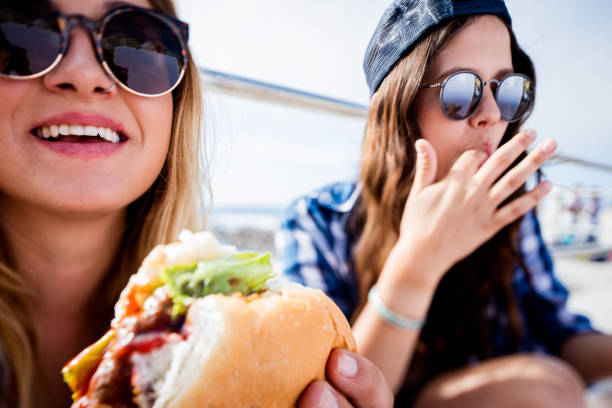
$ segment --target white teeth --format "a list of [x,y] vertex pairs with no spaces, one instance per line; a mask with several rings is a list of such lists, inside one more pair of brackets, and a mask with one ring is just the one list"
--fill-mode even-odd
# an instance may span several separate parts
[[91,136],[95,137],[98,136],[112,143],[118,143],[122,140],[117,132],[105,127],[99,127],[88,125],[77,125],[59,124],[61,125],[42,126],[36,130],[36,134],[43,139],[56,138],[60,135],[69,136],[67,135],[80,136]]
[[74,135],[81,136],[84,134],[84,127],[79,125],[71,125],[70,128],[70,134]]
[[83,135],[90,136],[98,136],[98,128],[94,126],[85,126]]
[[116,132],[111,130],[112,129],[105,128],[103,133],[99,136],[106,140],[113,143],[117,143],[121,140],[119,136]]

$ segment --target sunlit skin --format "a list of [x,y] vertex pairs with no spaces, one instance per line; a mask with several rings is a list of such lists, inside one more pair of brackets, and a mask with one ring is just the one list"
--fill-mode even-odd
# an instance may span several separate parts
[[[37,352],[45,388],[44,393],[48,408],[70,406],[70,391],[61,379],[60,368],[78,352],[101,336],[97,317],[88,314],[85,308],[120,250],[121,235],[125,227],[127,206],[145,192],[158,176],[166,158],[170,141],[173,107],[171,94],[150,98],[135,95],[117,86],[109,93],[102,92],[112,86],[112,81],[97,60],[89,33],[81,27],[72,30],[68,52],[54,69],[42,77],[26,80],[0,79],[0,136],[4,142],[0,165],[0,229],[7,254],[12,266],[33,292],[31,311],[38,340]],[[380,370],[362,356],[336,349],[328,360],[327,373],[330,382],[316,382],[305,389],[299,407],[318,407],[322,398],[338,399],[342,407],[349,407],[349,399],[357,406],[392,407],[392,394]],[[105,144],[102,148],[85,148],[75,142],[60,148],[33,135],[31,131],[38,126],[64,124],[100,126],[100,121],[120,131],[128,138],[118,145]],[[100,0],[53,0],[63,14],[82,14],[95,21],[120,2]],[[145,0],[123,0],[122,4],[151,7]],[[347,361],[350,368],[348,375],[341,375]]]
[[[438,161],[436,181],[447,174],[452,165],[463,152],[472,149],[483,151],[488,158],[497,148],[507,127],[508,122],[503,121],[490,86],[486,86],[480,105],[467,120],[454,121],[447,118],[440,108],[440,88],[423,89],[418,95],[415,105],[415,109],[418,126],[422,136],[434,146]],[[478,73],[484,81],[494,78],[500,80],[504,75],[513,71],[512,59],[510,51],[510,35],[504,23],[496,16],[483,16],[474,23],[479,28],[472,30],[462,30],[447,43],[429,66],[425,82],[432,83],[444,80],[449,74],[461,70],[469,70]],[[481,35],[485,31],[487,35]]]

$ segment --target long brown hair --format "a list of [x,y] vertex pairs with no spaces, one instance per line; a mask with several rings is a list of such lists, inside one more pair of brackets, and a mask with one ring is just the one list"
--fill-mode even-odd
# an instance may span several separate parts
[[[146,255],[155,245],[175,240],[181,228],[200,229],[204,224],[206,195],[209,191],[205,175],[205,157],[202,150],[201,129],[202,102],[200,81],[196,66],[191,58],[183,81],[173,92],[173,112],[172,133],[168,154],[162,170],[153,185],[139,198],[128,206],[126,227],[122,239],[121,249],[105,278],[92,298],[90,309],[101,332],[107,327],[112,316],[112,308],[129,277],[137,268]],[[3,245],[0,254],[0,370],[9,366],[10,373],[0,371],[0,406],[7,406],[24,408],[44,406],[44,394],[39,373],[36,348],[37,340],[27,306],[35,295],[9,263],[9,255]],[[152,8],[172,16],[177,16],[172,0],[150,0]]]
[[[362,226],[362,234],[355,251],[355,265],[358,277],[360,298],[364,304],[367,292],[375,282],[391,249],[398,239],[403,208],[410,191],[415,172],[416,153],[414,145],[420,134],[415,120],[413,106],[429,64],[449,38],[472,21],[475,17],[461,17],[452,20],[429,34],[416,45],[390,72],[372,97],[362,150],[360,179],[362,184],[361,202],[353,219]],[[506,312],[511,328],[509,349],[516,348],[521,335],[521,327],[518,306],[512,290],[512,273],[516,264],[523,264],[516,246],[517,234],[520,223],[520,219],[502,230],[465,259],[453,266],[438,285],[421,336],[421,344],[417,349],[410,372],[425,380],[444,370],[465,365],[471,355],[486,357],[492,353],[491,341],[488,337],[486,314],[493,293],[499,296],[499,312]],[[520,48],[509,26],[514,70],[535,79],[533,63]],[[522,121],[509,124],[501,143],[507,142],[522,125]],[[523,187],[509,199],[525,192]],[[422,369],[416,370],[415,364]]]

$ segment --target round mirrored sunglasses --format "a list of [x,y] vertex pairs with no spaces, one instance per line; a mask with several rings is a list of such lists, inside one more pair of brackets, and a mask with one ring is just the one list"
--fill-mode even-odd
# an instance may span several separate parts
[[45,75],[57,65],[68,49],[71,29],[79,25],[88,30],[92,39],[97,58],[109,75],[126,90],[138,95],[152,97],[164,95],[172,91],[182,81],[187,65],[188,24],[157,11],[131,6],[121,6],[111,10],[96,22],[82,15],[63,15],[46,1],[39,0],[30,2],[2,1],[0,5],[0,75],[15,79],[29,79]]
[[493,79],[483,82],[481,78],[477,73],[469,71],[459,71],[450,75],[442,82],[422,86],[422,88],[441,88],[440,95],[440,102],[443,113],[451,120],[464,120],[474,113],[482,100],[483,90],[486,85],[491,84],[502,119],[509,122],[515,122],[525,117],[531,112],[535,91],[533,81],[525,75],[517,73],[508,74],[500,80]]

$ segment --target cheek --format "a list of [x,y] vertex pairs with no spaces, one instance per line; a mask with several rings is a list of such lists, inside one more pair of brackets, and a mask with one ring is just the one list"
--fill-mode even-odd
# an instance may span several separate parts
[[0,99],[0,125],[2,129],[2,133],[5,133],[5,129],[13,124],[20,114],[20,112],[30,111],[24,107],[28,104],[24,101],[28,93],[33,87],[33,80],[15,80],[4,78],[0,78],[0,95],[2,96]]
[[[29,136],[25,133],[29,130],[25,124],[29,122],[33,111],[33,105],[37,102],[38,96],[35,91],[34,80],[15,80],[0,78],[0,141],[2,145],[2,153],[0,163],[0,189],[16,180],[19,175],[26,175],[37,164],[34,157],[28,154],[31,148],[23,142]],[[27,177],[23,180],[27,182]]]
[[167,159],[172,129],[172,98],[170,94],[159,98],[136,98],[126,100],[128,107],[135,119],[140,133],[140,137],[129,142],[130,144],[126,150],[126,154],[121,159],[116,170],[122,176],[121,187],[122,202],[131,202],[148,190],[158,177]]
[[149,157],[150,166],[154,167],[150,170],[161,169],[166,158],[172,130],[172,122],[173,104],[171,95],[166,95],[162,97],[138,101],[141,103],[131,106],[141,131],[141,146]]
[[415,106],[414,104],[416,122],[421,136],[432,144],[437,151],[437,141],[439,137],[444,131],[444,117],[441,111],[437,94],[434,90],[425,90],[420,92],[415,101]]
[[419,94],[415,102],[415,111],[417,124],[422,137],[428,141],[433,147],[436,152],[438,164],[437,178],[442,177],[448,170],[462,151],[464,142],[462,136],[466,131],[467,121],[453,121],[449,119],[443,114],[440,106],[439,93],[428,90]]

